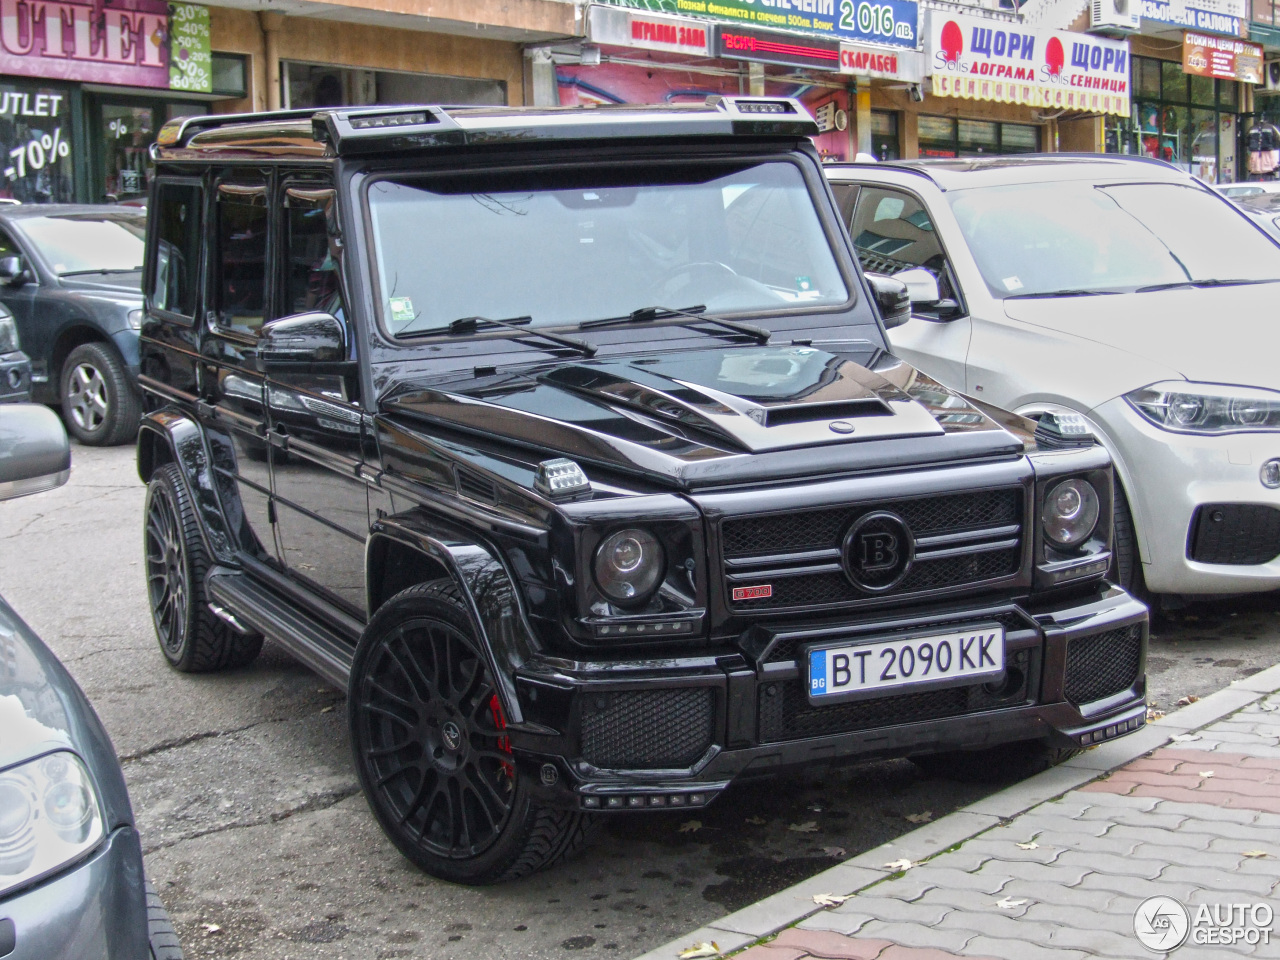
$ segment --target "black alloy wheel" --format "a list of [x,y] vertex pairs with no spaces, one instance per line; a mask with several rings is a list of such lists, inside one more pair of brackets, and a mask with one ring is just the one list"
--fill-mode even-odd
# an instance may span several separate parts
[[587,817],[575,812],[543,808],[532,801],[512,754],[502,707],[488,662],[481,653],[465,607],[452,583],[441,581],[410,588],[388,601],[370,622],[356,651],[347,701],[356,766],[364,792],[382,828],[399,850],[428,874],[458,883],[485,884],[520,877],[568,855],[586,843]]
[[258,655],[264,638],[258,634],[242,634],[211,612],[204,590],[204,578],[211,564],[200,536],[198,522],[177,465],[170,463],[157,467],[148,486],[144,515],[144,545],[148,598],[158,642],[169,664],[183,672],[202,672],[246,665]]

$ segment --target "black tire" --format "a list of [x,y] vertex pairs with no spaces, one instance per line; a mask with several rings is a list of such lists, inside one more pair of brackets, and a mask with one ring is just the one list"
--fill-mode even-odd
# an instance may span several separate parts
[[960,750],[910,757],[911,761],[928,777],[975,784],[1006,783],[1020,780],[1050,768],[1080,753],[1079,749],[1053,747],[1043,741],[1034,740],[1009,743],[979,750]]
[[542,807],[531,798],[527,777],[517,766],[502,731],[505,725],[490,669],[479,648],[468,612],[452,582],[437,581],[408,588],[384,604],[370,621],[356,649],[348,694],[348,713],[355,764],[366,799],[384,832],[403,855],[426,873],[454,883],[481,885],[513,880],[572,856],[587,844],[598,819],[579,812]]
[[85,343],[72,350],[65,361],[60,374],[61,407],[68,431],[83,444],[99,446],[117,445],[131,441],[136,436],[141,416],[141,402],[126,374],[121,360],[111,348],[101,343]]
[[1150,603],[1151,598],[1145,584],[1136,533],[1131,510],[1118,476],[1114,481],[1113,537],[1113,554],[1109,577],[1112,582],[1122,587],[1139,600]]
[[151,960],[184,960],[184,956],[175,930],[165,907],[152,883],[148,880],[145,885],[150,951]]
[[210,611],[203,584],[210,564],[199,530],[199,523],[177,466],[169,462],[156,469],[148,486],[144,515],[144,550],[148,596],[157,638],[164,656],[174,668],[184,672],[204,672],[245,666],[257,657],[263,642],[261,635],[243,635]]

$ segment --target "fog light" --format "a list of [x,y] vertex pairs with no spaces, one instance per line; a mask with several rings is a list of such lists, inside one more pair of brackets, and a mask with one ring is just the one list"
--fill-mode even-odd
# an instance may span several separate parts
[[1260,479],[1263,485],[1270,489],[1276,489],[1280,488],[1280,458],[1273,458],[1263,463],[1260,470]]

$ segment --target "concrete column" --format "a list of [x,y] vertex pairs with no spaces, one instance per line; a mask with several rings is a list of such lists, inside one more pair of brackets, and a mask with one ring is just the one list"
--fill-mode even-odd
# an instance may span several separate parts
[[560,105],[554,62],[549,50],[537,49],[528,52],[529,76],[529,105],[545,107]]
[[857,152],[869,154],[873,153],[872,142],[871,117],[871,78],[857,77],[855,81],[856,87],[855,104],[856,110]]
[[765,96],[765,73],[763,64],[752,62],[748,64],[749,88],[749,94],[752,96]]
[[280,12],[259,12],[259,19],[264,39],[265,76],[267,109],[272,111],[281,109],[282,102],[281,89],[281,74],[279,54],[279,33],[286,16]]

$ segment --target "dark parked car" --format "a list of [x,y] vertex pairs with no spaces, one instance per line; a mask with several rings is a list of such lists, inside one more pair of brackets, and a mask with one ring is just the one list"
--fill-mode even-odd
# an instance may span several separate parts
[[21,349],[21,342],[16,323],[10,311],[0,303],[0,403],[22,402],[30,399],[31,367],[29,359]]
[[951,392],[887,352],[884,320],[905,318],[906,287],[862,276],[810,139],[818,128],[795,100],[726,97],[695,105],[558,110],[408,106],[189,119],[164,126],[155,149],[140,381],[149,397],[137,451],[146,497],[145,556],[154,624],[164,656],[180,671],[247,665],[268,635],[347,693],[355,766],[371,808],[391,841],[424,871],[475,884],[514,878],[567,857],[608,812],[702,808],[736,779],[854,758],[908,755],[931,769],[966,773],[1033,769],[1144,724],[1147,609],[1104,581],[1111,540],[1111,464],[1103,449],[1051,417],[1038,426]]
[[140,272],[144,245],[145,213],[115,206],[50,205],[0,205],[0,300],[15,316],[24,349],[32,363],[32,400],[61,406],[68,431],[84,444],[107,445],[128,442],[135,436],[141,409],[136,386],[138,330],[142,315]]
[[[81,689],[48,648],[0,598],[0,956],[8,960],[181,960],[182,954],[162,903],[145,879],[141,849],[123,775],[110,739]],[[51,489],[66,481],[71,459],[66,433],[55,414],[40,405],[0,405],[0,500]]]

